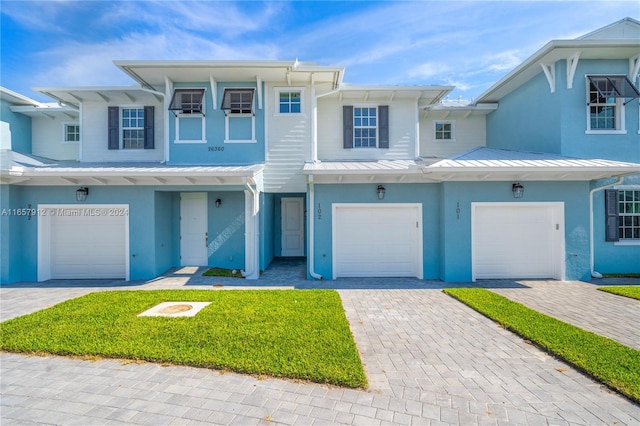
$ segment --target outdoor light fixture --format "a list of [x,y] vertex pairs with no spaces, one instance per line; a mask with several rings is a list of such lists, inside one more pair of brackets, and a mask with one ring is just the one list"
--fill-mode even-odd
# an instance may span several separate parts
[[377,195],[380,200],[384,199],[385,195],[385,189],[382,185],[378,185],[377,188]]
[[221,206],[221,202],[222,203],[220,198],[218,198],[217,200],[216,198],[215,204],[216,208],[219,208]]
[[513,197],[516,198],[522,198],[524,193],[524,186],[519,183],[513,183],[512,186]]
[[89,193],[89,189],[86,187],[80,187],[80,188],[76,190],[76,199],[78,202],[82,202],[86,201],[86,199]]

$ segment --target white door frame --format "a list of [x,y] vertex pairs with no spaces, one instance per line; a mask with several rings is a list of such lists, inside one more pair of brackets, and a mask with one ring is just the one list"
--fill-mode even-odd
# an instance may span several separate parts
[[[206,192],[181,192],[180,197],[180,266],[207,266],[208,262],[208,210],[207,206],[208,198]],[[184,238],[183,233],[183,222],[182,217],[186,215],[184,209],[188,206],[183,202],[186,199],[203,201],[200,205],[196,206],[197,210],[195,213],[200,220],[198,233],[203,235],[195,237],[192,242]],[[183,256],[186,250],[187,244],[194,244],[194,246],[189,245],[189,247],[201,247],[197,257],[198,260],[193,262],[190,261],[185,263]],[[189,207],[194,209],[194,206]]]
[[560,280],[564,280],[566,276],[565,245],[565,225],[564,202],[471,202],[471,268],[472,282],[476,282],[476,257],[477,255],[475,247],[475,232],[474,228],[477,214],[475,210],[479,207],[524,207],[551,207],[554,221],[556,224],[556,232],[553,233],[554,243],[558,248],[557,261],[554,265],[554,279]]
[[130,255],[129,232],[130,221],[128,220],[129,214],[129,204],[37,204],[37,217],[38,215],[37,224],[38,228],[37,237],[37,281],[45,281],[51,279],[51,218],[55,216],[77,211],[82,215],[89,211],[93,216],[98,212],[107,214],[111,213],[120,215],[126,212],[125,227],[125,280],[130,281]]
[[[304,256],[305,245],[304,244],[305,225],[304,210],[304,197],[281,197],[281,256]],[[295,232],[300,239],[299,252],[291,254],[285,254],[285,249],[284,245],[287,219],[288,215],[287,214],[288,210],[284,206],[290,202],[294,202],[299,205],[298,214],[298,221],[300,229]]]

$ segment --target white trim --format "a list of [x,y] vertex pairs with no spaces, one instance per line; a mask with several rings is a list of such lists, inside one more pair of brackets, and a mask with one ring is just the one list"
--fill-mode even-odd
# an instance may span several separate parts
[[[456,142],[456,120],[445,120],[447,119],[441,120],[436,119],[432,120],[433,128],[432,126],[433,131],[432,134],[433,142],[438,143],[443,143]],[[451,139],[437,139],[436,134],[436,126],[438,123],[445,124],[451,124],[451,129],[450,131],[451,135]]]
[[[177,90],[204,90],[202,102],[202,113],[197,113],[185,114],[181,112],[174,113],[175,131],[174,144],[207,144],[206,133],[206,97],[207,87],[172,87],[171,97],[172,99],[176,89]],[[180,125],[179,123],[181,118],[200,118],[201,122],[201,135],[202,139],[190,140],[186,139],[184,140],[180,139]]]
[[130,208],[129,204],[38,204],[37,209],[40,214],[38,215],[37,250],[37,279],[39,282],[51,279],[51,218],[57,215],[58,210],[65,209],[77,210],[80,209],[125,209],[128,213],[125,219],[125,280],[129,282],[130,278]]
[[423,279],[424,274],[423,239],[424,228],[423,227],[423,218],[422,203],[332,203],[331,206],[332,211],[331,224],[332,275],[332,279],[336,280],[336,243],[337,239],[336,226],[337,210],[341,208],[380,208],[391,209],[400,207],[405,208],[416,208],[417,214],[418,228],[416,234],[418,239],[417,243],[416,264],[417,269],[416,274],[416,278]]
[[[81,140],[81,136],[80,123],[76,121],[71,121],[67,122],[62,122],[62,133],[63,131],[62,139],[62,143],[65,144],[79,144]],[[67,132],[67,126],[78,126],[78,141],[70,141],[66,140]]]
[[[225,136],[224,143],[257,143],[255,127],[255,123],[256,119],[254,114],[225,114]],[[230,118],[251,118],[251,139],[230,139],[229,130]]]
[[471,202],[471,278],[472,282],[476,282],[476,260],[475,235],[474,228],[477,214],[476,211],[478,207],[519,207],[523,208],[530,207],[548,207],[552,208],[553,219],[558,227],[556,230],[559,234],[556,242],[558,245],[557,264],[554,264],[554,277],[548,277],[560,280],[565,280],[566,274],[565,220],[564,207],[564,202]]
[[[592,104],[590,97],[591,90],[590,89],[590,82],[589,77],[595,77],[603,75],[610,75],[608,74],[585,74],[586,92],[586,127],[585,134],[627,134],[625,119],[625,106],[623,98],[617,98],[615,104],[606,104],[610,106],[615,106],[615,111],[616,115],[615,120],[615,129],[591,129],[591,116],[590,109]],[[611,74],[615,76],[620,74]],[[603,103],[598,105],[604,105]]]
[[640,240],[629,239],[625,239],[617,242],[614,242],[614,246],[640,246]]
[[[305,105],[305,89],[307,88],[300,86],[277,86],[273,87],[274,93],[274,112],[273,116],[306,116]],[[300,92],[300,112],[294,113],[280,113],[280,93],[283,92]]]

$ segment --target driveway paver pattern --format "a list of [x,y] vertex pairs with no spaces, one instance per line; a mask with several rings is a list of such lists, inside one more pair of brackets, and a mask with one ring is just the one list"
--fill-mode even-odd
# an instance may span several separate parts
[[[364,281],[347,280],[336,283],[368,376],[370,388],[365,391],[268,378],[261,378],[202,369],[110,360],[95,360],[0,354],[0,420],[3,425],[18,424],[139,424],[143,425],[264,424],[320,425],[324,424],[499,425],[640,425],[640,407],[541,351],[440,291],[442,284],[416,280],[399,289],[368,287]],[[170,278],[138,286],[114,287],[107,285],[95,287],[60,286],[52,289],[44,285],[0,287],[2,319],[27,313],[88,292],[115,289],[157,288],[213,288],[200,279],[196,284]],[[288,285],[307,287],[315,282],[289,280]],[[261,280],[261,285],[282,285],[282,281]],[[497,287],[521,287],[517,291],[527,291],[526,287],[506,283]]]

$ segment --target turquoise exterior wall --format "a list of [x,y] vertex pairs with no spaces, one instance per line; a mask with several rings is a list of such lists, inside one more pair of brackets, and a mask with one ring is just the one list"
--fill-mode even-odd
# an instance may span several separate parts
[[[179,219],[181,191],[206,191],[211,187],[187,187],[107,186],[92,186],[86,203],[78,203],[75,198],[75,186],[55,187],[23,187],[2,185],[2,209],[37,208],[38,204],[75,204],[83,207],[92,204],[129,204],[130,280],[142,280],[154,278],[173,266],[180,266],[180,224]],[[235,269],[244,269],[244,194],[241,187],[227,187],[222,190],[208,192],[209,265]],[[10,283],[20,281],[37,281],[38,221],[36,217],[2,215],[0,220],[2,226],[1,243],[1,283]],[[220,208],[214,207],[217,197],[223,200]]]
[[4,122],[8,123],[11,136],[11,150],[29,155],[32,151],[32,134],[31,119],[29,116],[17,113],[10,110],[11,104],[5,100],[0,99],[0,119]]
[[[553,153],[571,157],[591,158],[640,163],[639,102],[633,99],[624,106],[625,134],[587,134],[587,75],[608,74],[626,75],[628,71],[628,60],[602,60],[580,59],[576,70],[572,89],[567,89],[566,70],[566,61],[560,60],[555,64],[556,92],[551,94],[546,77],[541,73],[502,99],[498,109],[487,116],[487,147]],[[605,242],[604,231],[604,207],[603,192],[594,193],[594,235],[595,271],[603,273],[640,272],[640,244],[627,245]],[[625,185],[640,185],[640,175],[625,178]],[[589,214],[588,203],[584,214]]]
[[[596,191],[594,195],[594,251],[595,255],[594,270],[602,274],[622,274],[627,273],[640,274],[640,240],[633,245],[623,243],[609,242],[605,241],[605,214],[604,191]],[[640,175],[625,178],[624,184],[632,185],[636,188],[640,188]],[[597,182],[598,187],[613,180]]]
[[332,203],[422,203],[423,237],[423,275],[425,279],[440,279],[440,231],[439,208],[439,184],[384,184],[386,191],[385,200],[378,200],[376,192],[377,183],[373,184],[316,184],[314,206],[308,209],[309,214],[314,222],[315,245],[314,260],[315,272],[322,275],[326,279],[332,279]]
[[[261,110],[258,105],[257,92],[254,97],[255,113],[254,119],[255,125],[255,143],[225,143],[225,113],[221,108],[225,88],[257,88],[255,82],[216,82],[218,110],[213,109],[211,85],[207,82],[195,82],[193,83],[176,83],[173,88],[205,88],[204,108],[205,112],[205,132],[206,143],[175,143],[176,137],[176,118],[172,110],[168,112],[170,157],[169,164],[212,164],[219,165],[252,164],[263,163],[265,159],[265,121],[264,106]],[[229,119],[229,139],[250,138],[252,122],[251,117],[235,117]],[[200,136],[202,124],[201,118],[189,118],[188,120],[180,119],[180,135],[184,138]]]
[[274,259],[275,231],[274,221],[275,201],[274,203],[275,194],[271,193],[261,193],[260,222],[260,243],[260,254],[259,265],[260,269],[264,271]]
[[486,146],[492,148],[561,154],[561,137],[560,130],[562,115],[562,106],[559,102],[560,98],[550,93],[548,82],[542,73],[541,73],[515,91],[501,99],[498,109],[487,115],[486,122]]
[[525,196],[520,199],[513,199],[511,188],[512,182],[443,182],[442,199],[442,230],[443,234],[442,269],[441,279],[448,282],[468,282],[472,279],[471,262],[471,203],[476,202],[564,202],[565,220],[565,249],[566,279],[572,280],[589,279],[590,272],[589,261],[589,207],[588,198],[589,186],[588,182],[532,182],[520,181],[525,188]]
[[473,202],[563,202],[565,211],[565,259],[567,279],[588,279],[590,274],[589,259],[589,247],[588,182],[521,182],[525,187],[525,196],[519,200],[513,199],[510,182],[447,182],[440,184],[385,184],[386,195],[383,201],[377,199],[374,184],[315,185],[315,199],[312,211],[315,229],[315,251],[314,255],[315,271],[327,279],[332,278],[332,203],[421,203],[423,211],[423,269],[424,279],[440,279],[447,282],[468,282],[472,280],[471,241],[471,206]]

